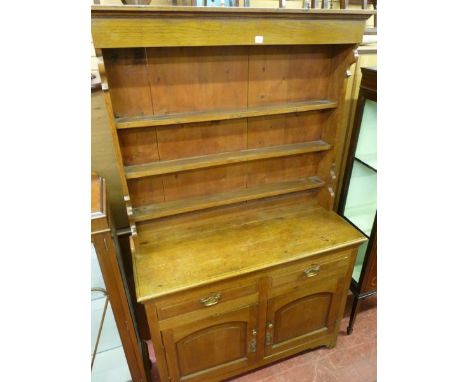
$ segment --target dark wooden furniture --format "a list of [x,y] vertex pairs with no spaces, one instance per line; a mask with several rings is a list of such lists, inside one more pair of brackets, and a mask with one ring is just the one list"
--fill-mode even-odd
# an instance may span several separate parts
[[358,246],[366,239],[363,235],[333,211],[335,180],[339,171],[344,121],[343,104],[348,67],[355,61],[354,51],[362,38],[366,20],[372,11],[234,9],[220,8],[92,7],[92,30],[125,199],[132,232],[131,243],[137,299],[144,304],[162,381],[219,381],[310,348],[335,345]]
[[115,240],[115,232],[109,212],[106,194],[105,180],[93,173],[91,177],[91,240],[94,245],[106,288],[107,295],[111,304],[116,324],[133,381],[137,382],[149,382],[149,360],[145,344],[140,341],[131,307],[122,267],[120,263],[118,245]]
[[361,68],[362,76],[353,129],[351,133],[349,153],[344,176],[344,186],[339,205],[339,213],[362,232],[370,240],[359,248],[358,254],[351,283],[351,287],[354,297],[353,305],[347,334],[351,334],[360,303],[365,298],[377,294],[377,220],[376,193],[377,171],[377,122],[376,118],[377,106],[377,68]]

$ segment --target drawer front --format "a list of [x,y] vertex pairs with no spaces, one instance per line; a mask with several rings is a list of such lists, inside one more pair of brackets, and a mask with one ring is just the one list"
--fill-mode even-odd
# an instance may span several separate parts
[[271,283],[270,286],[270,294],[276,295],[283,292],[287,289],[297,287],[311,283],[315,283],[332,278],[338,278],[345,275],[352,257],[352,251],[345,251],[299,261],[294,264],[269,273]]
[[206,315],[201,313],[202,316],[210,315],[212,313],[217,313],[219,309],[229,306],[230,309],[237,300],[242,303],[244,297],[257,294],[258,290],[258,281],[251,278],[249,279],[243,279],[232,282],[225,282],[214,284],[211,286],[199,288],[185,292],[180,293],[173,297],[169,298],[157,303],[157,311],[159,319],[163,320],[193,312],[206,312]]

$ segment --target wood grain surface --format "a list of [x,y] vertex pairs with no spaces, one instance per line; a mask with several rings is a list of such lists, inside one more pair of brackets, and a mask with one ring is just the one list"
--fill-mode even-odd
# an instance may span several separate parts
[[[292,197],[284,200],[270,201],[258,205],[234,206],[214,214],[177,224],[167,220],[140,225],[140,251],[135,258],[138,301],[142,302],[166,294],[191,288],[238,275],[256,271],[285,263],[318,253],[355,246],[365,240],[361,234],[336,214],[316,206],[310,197],[298,198]],[[219,256],[221,248],[223,255]]]

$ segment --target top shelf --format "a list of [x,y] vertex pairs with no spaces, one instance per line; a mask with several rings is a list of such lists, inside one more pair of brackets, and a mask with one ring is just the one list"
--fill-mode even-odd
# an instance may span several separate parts
[[236,119],[250,117],[292,113],[319,110],[334,109],[338,105],[336,101],[324,100],[315,100],[309,101],[284,103],[273,105],[237,109],[179,113],[154,116],[134,117],[116,118],[116,125],[117,129],[139,128],[144,127],[170,125],[188,123]]

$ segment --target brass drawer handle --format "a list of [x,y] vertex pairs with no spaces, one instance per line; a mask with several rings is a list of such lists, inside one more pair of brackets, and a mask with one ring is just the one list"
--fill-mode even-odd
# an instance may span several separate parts
[[304,272],[305,277],[309,278],[317,275],[320,269],[320,265],[313,265],[310,267],[305,269]]
[[207,307],[215,305],[218,303],[221,297],[221,294],[219,293],[213,293],[212,295],[205,297],[201,298],[200,301],[203,305]]

